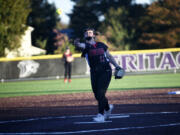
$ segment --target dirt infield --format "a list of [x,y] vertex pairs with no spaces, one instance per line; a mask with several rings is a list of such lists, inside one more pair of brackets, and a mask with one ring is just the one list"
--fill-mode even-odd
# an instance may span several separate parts
[[[0,98],[0,120],[5,120],[20,119],[36,117],[54,116],[84,114],[97,114],[97,103],[92,93],[79,93],[77,94],[51,95],[37,96],[16,97],[10,98]],[[135,112],[150,112],[175,111],[180,112],[180,95],[169,95],[168,92],[180,90],[180,88],[169,88],[167,89],[149,89],[139,90],[117,91],[108,91],[107,96],[110,103],[115,105],[114,113]]]

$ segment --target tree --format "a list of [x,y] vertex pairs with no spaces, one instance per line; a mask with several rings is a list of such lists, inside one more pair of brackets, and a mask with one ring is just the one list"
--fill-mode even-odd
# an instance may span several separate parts
[[140,23],[140,27],[142,27],[143,32],[139,41],[141,43],[140,44],[139,48],[143,49],[152,48],[167,48],[178,47],[180,43],[180,9],[179,11],[180,4],[180,0],[160,0],[156,2],[155,2],[147,8],[147,16],[143,17],[141,22]]
[[79,5],[75,6],[73,10],[73,14],[71,14],[69,15],[71,19],[70,25],[69,27],[74,30],[75,36],[76,37],[82,37],[83,35],[82,33],[85,28],[89,27],[93,27],[94,29],[98,28],[99,24],[98,21],[98,17],[94,14],[92,13],[92,9],[90,8],[86,8],[83,6],[77,6]]
[[54,53],[57,54],[64,53],[67,47],[69,47],[72,53],[74,53],[75,49],[75,46],[74,46],[70,43],[67,35],[60,32],[58,32],[55,38],[56,40],[56,42],[54,44],[57,48]]
[[9,49],[7,50],[12,50],[19,47],[20,45],[20,41],[21,37],[24,33],[27,28],[25,24],[26,24],[26,21],[28,14],[29,16],[30,8],[29,6],[30,2],[29,0],[0,0],[0,56],[5,56],[5,48]]
[[103,26],[101,27],[102,31],[105,30],[104,32],[108,39],[112,44],[114,44],[115,47],[120,49],[122,50],[126,50],[124,49],[128,46],[126,42],[126,39],[129,37],[127,29],[123,26],[123,22],[127,19],[127,14],[128,14],[126,10],[123,8],[118,8],[117,10],[113,8],[110,8],[109,12],[106,14],[105,15],[105,21],[103,22]]
[[[36,46],[44,49],[43,43],[47,43],[47,40],[51,34],[54,28],[56,28],[57,24],[60,20],[58,15],[56,12],[56,8],[54,4],[49,4],[47,0],[30,0],[32,1],[31,5],[32,11],[29,15],[28,17],[27,24],[33,27],[34,27],[34,31],[32,33],[32,44]],[[53,48],[51,44],[47,44],[45,48],[47,49],[47,53],[50,51],[49,48],[51,49]],[[42,47],[41,44],[38,43],[42,43]]]
[[[74,35],[78,37],[83,36],[82,31],[83,31],[83,27],[89,26],[95,28],[95,29],[100,31],[100,33],[104,33],[103,35],[107,36],[108,38],[117,50],[120,49],[135,49],[137,45],[135,45],[140,34],[139,27],[138,29],[137,24],[139,21],[140,17],[144,15],[144,13],[146,6],[138,5],[134,4],[132,0],[101,0],[72,0],[77,4],[74,6],[73,13],[69,15],[71,19],[70,23],[70,27],[75,31]],[[104,20],[99,19],[104,16]]]
[[70,28],[74,29],[75,33],[75,36],[81,36],[82,38],[82,32],[85,27],[92,27],[96,29],[97,29],[101,26],[101,22],[100,17],[107,13],[111,7],[116,8],[123,6],[127,7],[131,5],[132,0],[110,0],[112,1],[106,0],[86,0],[71,0],[73,1],[77,4],[74,6],[73,13],[68,15],[71,17],[70,24]]

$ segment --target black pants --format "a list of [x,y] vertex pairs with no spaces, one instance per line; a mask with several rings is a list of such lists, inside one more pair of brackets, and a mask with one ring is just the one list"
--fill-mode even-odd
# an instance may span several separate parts
[[64,67],[65,67],[64,78],[67,78],[68,76],[68,79],[71,79],[71,63],[67,62],[65,62]]
[[112,70],[111,69],[107,69],[105,70],[95,71],[91,71],[91,83],[92,87],[95,97],[98,102],[98,109],[99,113],[104,114],[104,110],[109,110],[109,107],[108,100],[105,95],[108,87],[110,83],[112,74]]

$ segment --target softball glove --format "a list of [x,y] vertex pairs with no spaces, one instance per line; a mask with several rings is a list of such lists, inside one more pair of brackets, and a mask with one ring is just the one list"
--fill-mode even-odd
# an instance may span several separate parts
[[115,79],[122,79],[125,74],[125,70],[124,69],[120,67],[116,67],[116,68],[114,73]]

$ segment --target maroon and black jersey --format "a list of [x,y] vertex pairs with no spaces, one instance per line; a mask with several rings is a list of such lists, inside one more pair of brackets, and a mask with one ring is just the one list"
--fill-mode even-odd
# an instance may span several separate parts
[[105,52],[107,51],[108,47],[104,44],[100,42],[97,42],[97,43],[93,45],[86,43],[86,45],[85,49],[82,54],[83,57],[85,57],[89,65],[92,70],[95,69],[102,69],[102,67],[109,67],[109,60],[106,56],[106,53]]

